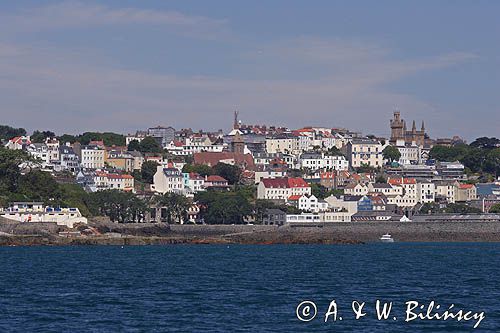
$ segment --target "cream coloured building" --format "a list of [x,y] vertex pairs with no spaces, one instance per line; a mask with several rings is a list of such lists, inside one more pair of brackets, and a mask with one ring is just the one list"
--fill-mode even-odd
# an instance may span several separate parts
[[356,168],[366,165],[371,167],[378,168],[383,166],[383,157],[382,153],[383,147],[381,143],[375,140],[360,138],[357,138],[350,140],[344,149],[347,155],[351,167]]

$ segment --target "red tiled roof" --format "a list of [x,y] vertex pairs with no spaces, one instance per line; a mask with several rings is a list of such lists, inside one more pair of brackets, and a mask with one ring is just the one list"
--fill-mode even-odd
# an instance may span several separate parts
[[292,196],[288,197],[288,201],[297,201],[303,196],[301,195],[290,195]]
[[337,176],[335,176],[335,172],[321,172],[320,177],[322,179],[333,179]]
[[249,170],[254,170],[255,166],[254,161],[252,155],[248,154],[243,154],[231,152],[200,152],[194,154],[194,164],[205,164],[210,166],[214,166],[218,163],[223,160],[234,160],[236,165],[243,167]]
[[189,172],[189,178],[193,180],[201,180],[205,179],[198,174],[198,173],[191,172],[190,174]]
[[226,182],[228,181],[224,178],[220,176],[216,175],[211,175],[207,177],[206,181],[209,182]]
[[266,178],[262,179],[262,181],[263,185],[267,188],[286,188],[288,187],[288,183],[287,178],[275,178],[273,179],[269,178]]
[[309,187],[309,184],[302,178],[288,178],[288,183],[289,187]]
[[273,178],[275,179],[264,178],[262,181],[265,187],[268,188],[299,188],[297,187],[304,188],[309,187],[309,185],[304,179],[300,178]]
[[407,178],[399,177],[397,178],[389,178],[387,182],[392,185],[411,184],[416,184],[416,179],[414,178]]
[[97,174],[96,175],[100,177],[104,177],[112,179],[133,179],[133,176],[132,176],[128,174],[116,174],[99,171],[95,173]]
[[178,141],[173,141],[174,146],[177,147],[182,147],[184,144],[182,142]]
[[459,184],[459,188],[462,189],[470,189],[474,187],[474,185],[472,184]]

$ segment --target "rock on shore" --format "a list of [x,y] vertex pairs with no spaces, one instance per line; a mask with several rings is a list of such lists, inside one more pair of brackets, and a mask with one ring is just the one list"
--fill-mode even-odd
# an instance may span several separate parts
[[[231,243],[250,244],[357,244],[367,242],[377,242],[382,234],[390,233],[396,241],[417,242],[459,242],[466,241],[481,242],[500,241],[500,222],[372,222],[334,223],[322,226],[306,227],[243,225],[177,225],[141,223],[131,224],[120,224],[112,223],[103,218],[89,220],[89,226],[83,225],[76,229],[82,232],[82,236],[66,235],[60,236],[59,232],[70,231],[52,223],[20,223],[0,220],[0,245],[146,245],[169,244],[227,244]],[[89,233],[89,227],[93,232]]]

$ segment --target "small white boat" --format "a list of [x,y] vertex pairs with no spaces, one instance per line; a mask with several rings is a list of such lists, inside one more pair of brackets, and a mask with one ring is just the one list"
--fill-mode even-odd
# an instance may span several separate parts
[[390,234],[384,234],[380,239],[381,242],[386,243],[393,243],[394,241],[394,240]]

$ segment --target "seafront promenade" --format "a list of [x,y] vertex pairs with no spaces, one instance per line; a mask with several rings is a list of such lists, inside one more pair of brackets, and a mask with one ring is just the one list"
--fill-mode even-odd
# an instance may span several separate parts
[[500,242],[500,222],[470,222],[464,221],[448,222],[365,222],[333,223],[314,226],[292,226],[240,225],[172,225],[157,223],[116,224],[100,220],[90,219],[89,226],[95,231],[91,234],[71,235],[65,234],[66,228],[49,223],[16,223],[1,221],[0,226],[0,245],[138,245],[187,243],[198,244],[225,243],[258,244],[305,244],[377,242],[382,234],[390,233],[396,241],[407,242]]

